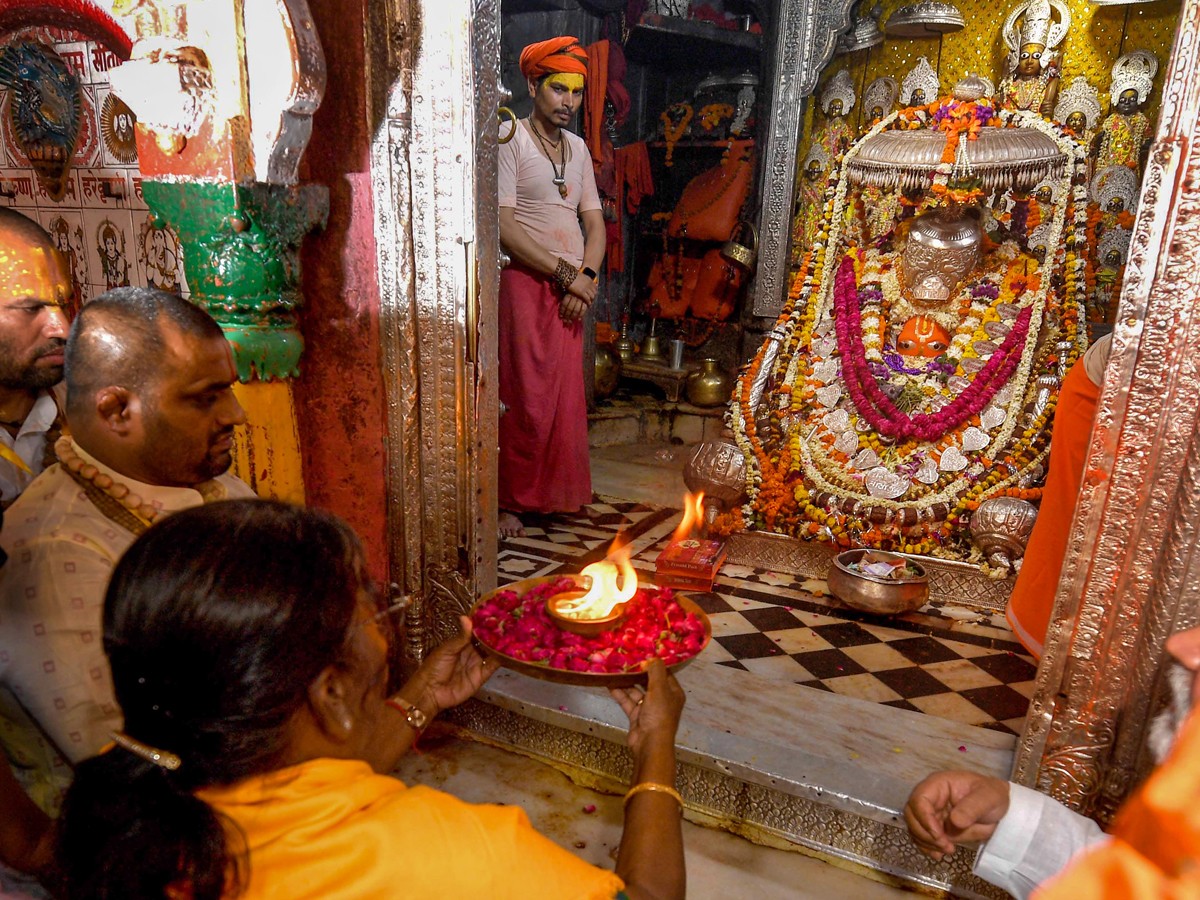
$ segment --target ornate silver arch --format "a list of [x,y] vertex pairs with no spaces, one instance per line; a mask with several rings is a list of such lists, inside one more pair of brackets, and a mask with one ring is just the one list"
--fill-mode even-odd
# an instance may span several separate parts
[[782,306],[788,283],[790,235],[797,153],[806,98],[814,93],[821,70],[833,56],[837,36],[848,27],[852,0],[781,0],[770,80],[772,87],[769,103],[770,123],[762,155],[759,259],[753,297],[753,314],[774,317]]

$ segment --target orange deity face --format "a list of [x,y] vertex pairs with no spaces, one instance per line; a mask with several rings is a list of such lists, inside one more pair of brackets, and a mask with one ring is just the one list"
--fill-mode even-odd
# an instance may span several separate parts
[[949,346],[950,336],[946,330],[929,316],[919,315],[911,318],[904,323],[897,341],[897,350],[901,355],[928,358],[935,358],[945,353]]

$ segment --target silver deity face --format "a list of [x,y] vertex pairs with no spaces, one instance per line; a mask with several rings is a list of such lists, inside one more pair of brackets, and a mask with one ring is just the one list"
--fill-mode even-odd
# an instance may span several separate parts
[[981,236],[978,225],[970,218],[951,218],[939,213],[932,213],[919,217],[912,225],[903,254],[903,276],[904,284],[914,302],[936,305],[944,304],[952,298],[957,287],[971,272],[979,261]]

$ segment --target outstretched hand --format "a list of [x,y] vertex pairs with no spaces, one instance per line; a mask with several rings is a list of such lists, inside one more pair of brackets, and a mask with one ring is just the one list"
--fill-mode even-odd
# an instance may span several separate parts
[[983,841],[990,837],[1009,808],[1010,794],[1008,783],[997,778],[964,771],[942,771],[930,775],[914,788],[905,806],[904,815],[911,837],[921,851],[936,861],[954,853],[956,845]]
[[499,661],[493,657],[483,658],[471,644],[472,624],[468,616],[460,616],[461,632],[434,649],[400,693],[432,717],[442,710],[458,705],[475,694],[499,666]]

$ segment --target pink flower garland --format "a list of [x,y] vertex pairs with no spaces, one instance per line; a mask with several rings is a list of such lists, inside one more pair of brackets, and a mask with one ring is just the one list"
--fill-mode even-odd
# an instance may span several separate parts
[[1032,310],[1029,306],[1022,309],[1008,335],[967,388],[938,412],[910,416],[898,408],[879,386],[868,367],[862,340],[861,310],[858,300],[857,278],[852,257],[848,253],[843,259],[835,278],[835,325],[839,354],[843,361],[843,378],[854,405],[877,433],[897,439],[933,442],[979,413],[1011,377],[1018,367],[1028,333]]

